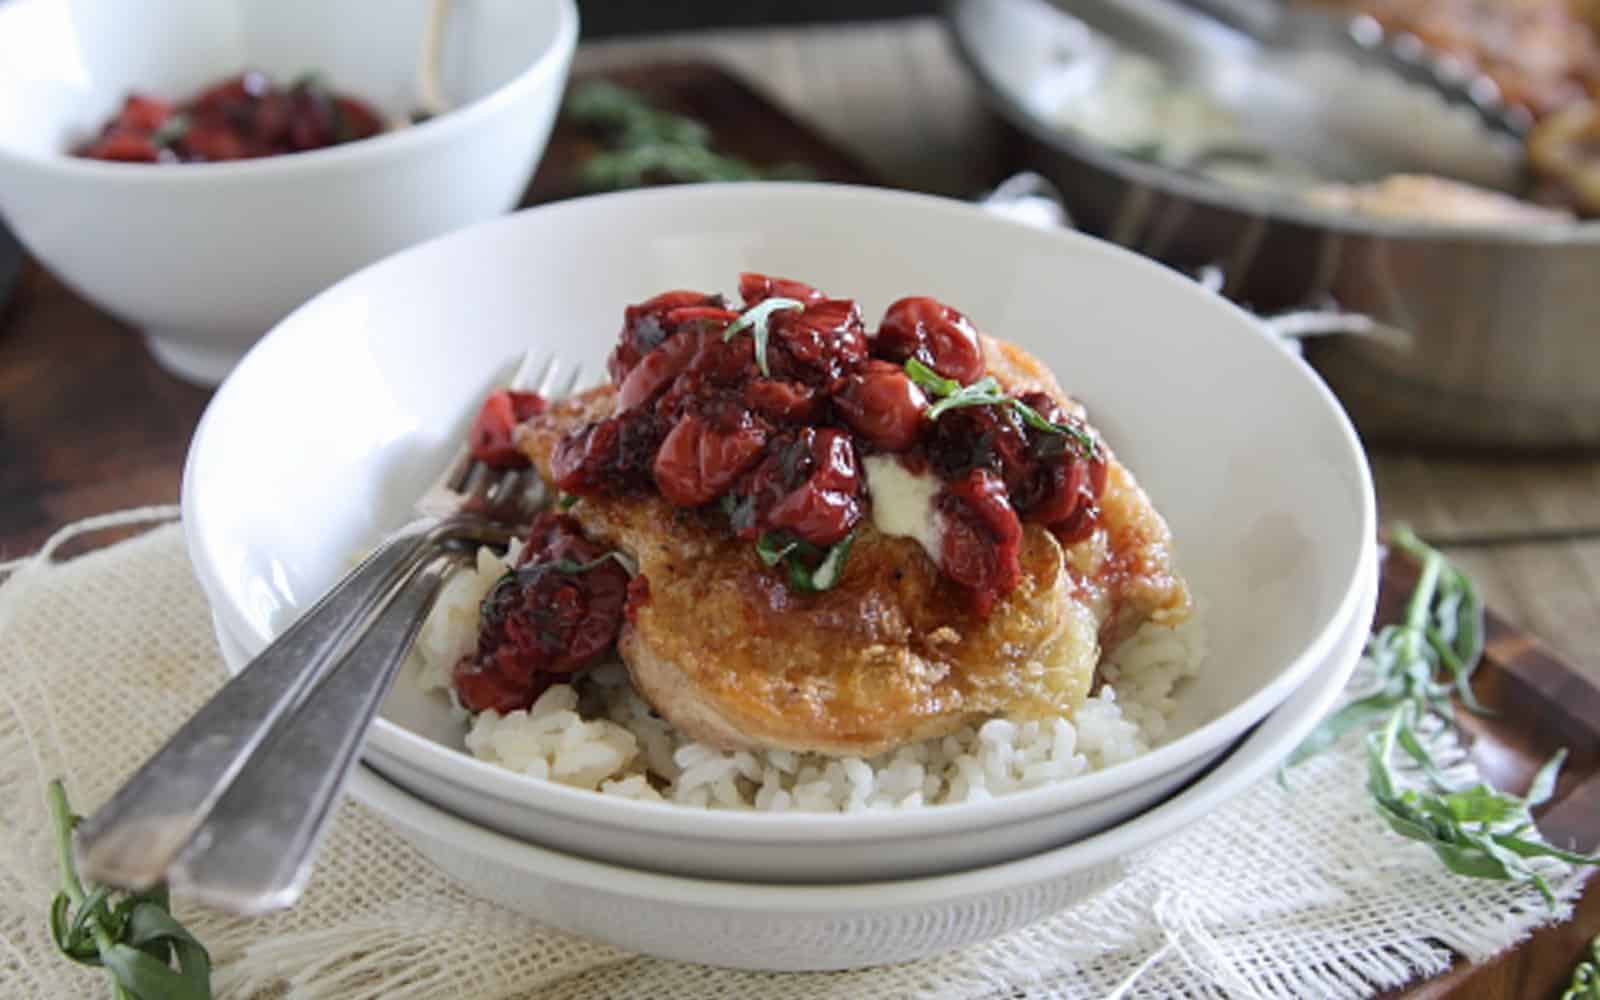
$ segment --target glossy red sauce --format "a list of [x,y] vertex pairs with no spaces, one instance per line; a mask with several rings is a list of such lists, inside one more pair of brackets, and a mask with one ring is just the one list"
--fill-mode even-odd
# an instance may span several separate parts
[[331,92],[312,75],[281,89],[260,72],[246,72],[210,87],[190,101],[175,104],[146,95],[132,94],[96,137],[76,151],[77,156],[117,162],[158,163],[216,162],[272,156],[316,149],[370,137],[384,130],[382,117],[367,103],[354,97]]
[[[1030,425],[1011,404],[981,404],[949,409],[929,420],[930,397],[906,371],[912,359],[965,387],[986,375],[979,333],[961,313],[929,297],[904,298],[891,305],[875,331],[869,331],[854,300],[833,298],[802,282],[746,273],[740,279],[741,304],[695,291],[669,291],[628,308],[607,368],[618,391],[618,413],[569,434],[554,451],[551,468],[558,488],[576,496],[658,493],[677,506],[723,512],[733,535],[750,541],[769,536],[826,548],[848,537],[866,514],[870,500],[860,460],[870,454],[894,454],[916,471],[931,470],[946,483],[936,502],[943,530],[939,562],[946,575],[971,590],[975,609],[983,615],[1020,581],[1021,522],[1040,523],[1070,542],[1092,531],[1106,472],[1103,450],[1088,448],[1075,436]],[[765,353],[759,357],[753,326],[726,333],[751,308],[773,297],[792,300],[790,306],[767,313]],[[1021,399],[1047,421],[1082,428],[1049,397],[1037,393]]]

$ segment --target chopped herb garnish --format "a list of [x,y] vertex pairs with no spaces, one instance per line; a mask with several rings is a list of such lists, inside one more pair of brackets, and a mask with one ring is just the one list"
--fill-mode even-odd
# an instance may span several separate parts
[[949,410],[971,406],[994,405],[1009,407],[1028,425],[1039,431],[1071,437],[1077,442],[1087,456],[1092,458],[1098,456],[1098,442],[1087,430],[1075,423],[1059,424],[1046,419],[1032,408],[1005,393],[994,376],[986,376],[966,386],[952,379],[944,378],[914,357],[905,362],[905,370],[914,383],[937,400],[926,411],[927,419],[934,420]]
[[771,567],[776,566],[799,548],[802,543],[798,539],[794,539],[780,533],[766,533],[759,538],[756,545],[757,555],[766,566]]
[[[1417,559],[1421,569],[1400,624],[1382,627],[1369,639],[1366,654],[1374,667],[1374,688],[1325,719],[1286,761],[1286,769],[1322,752],[1348,733],[1383,722],[1380,729],[1368,732],[1368,789],[1377,812],[1394,832],[1428,845],[1446,868],[1460,875],[1533,885],[1553,907],[1557,901],[1546,879],[1526,862],[1543,856],[1575,865],[1600,866],[1600,857],[1561,850],[1538,838],[1532,810],[1550,798],[1567,751],[1561,749],[1538,771],[1524,797],[1510,796],[1482,783],[1464,787],[1452,783],[1419,732],[1434,733],[1457,725],[1450,697],[1454,693],[1468,710],[1486,714],[1471,692],[1470,680],[1483,652],[1484,606],[1469,578],[1402,525],[1390,532],[1393,545]],[[1409,760],[1405,786],[1393,763],[1397,750]]]
[[80,818],[71,813],[61,780],[51,781],[46,793],[55,835],[62,888],[53,899],[49,915],[50,935],[65,958],[86,966],[103,967],[113,979],[113,996],[119,1000],[210,1000],[210,956],[202,944],[171,915],[167,890],[162,886],[120,896],[106,887],[87,887],[80,881],[73,859],[71,835]]
[[769,567],[786,564],[791,588],[807,592],[824,592],[835,586],[841,577],[854,539],[854,531],[827,550],[794,537],[785,532],[769,532],[759,537],[756,547],[757,556]]
[[189,129],[191,124],[189,117],[183,114],[173,114],[156,129],[150,136],[150,141],[159,148],[166,148],[171,146],[185,135]]
[[563,511],[569,510],[576,506],[582,498],[576,495],[563,493],[558,499],[556,504],[558,508]]
[[773,313],[782,310],[805,309],[804,303],[794,299],[775,297],[764,300],[746,310],[723,331],[723,342],[729,341],[738,333],[749,327],[755,342],[755,356],[758,367],[764,376],[770,376],[767,360],[767,348],[769,337],[769,319]]

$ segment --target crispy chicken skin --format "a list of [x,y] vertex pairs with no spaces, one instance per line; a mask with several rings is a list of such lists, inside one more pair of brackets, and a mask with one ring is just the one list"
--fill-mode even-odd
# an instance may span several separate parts
[[[970,597],[911,539],[881,535],[864,519],[839,584],[824,593],[797,593],[758,559],[752,545],[732,538],[715,515],[677,508],[659,496],[588,497],[570,511],[591,537],[632,555],[649,589],[618,640],[620,652],[641,695],[668,721],[695,739],[726,749],[771,748],[839,755],[874,755],[908,742],[944,735],[966,723],[989,716],[1044,717],[1070,712],[1089,696],[1102,644],[1116,645],[1146,619],[1176,625],[1190,612],[1187,590],[1171,567],[1169,530],[1128,472],[1112,457],[1097,530],[1066,550],[1040,526],[1027,523],[1021,552],[1022,582],[984,618],[972,613]],[[616,391],[607,385],[553,405],[519,430],[519,445],[547,479],[554,445],[570,430],[611,413]],[[1022,350],[985,338],[989,370],[1010,391],[1037,389],[1069,402],[1046,369]]]

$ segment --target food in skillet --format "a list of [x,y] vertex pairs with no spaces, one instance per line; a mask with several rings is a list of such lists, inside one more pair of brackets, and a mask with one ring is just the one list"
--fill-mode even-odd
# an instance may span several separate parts
[[[981,334],[962,314],[928,297],[898,300],[870,332],[856,304],[793,281],[745,274],[738,305],[698,292],[667,292],[627,309],[606,385],[552,404],[524,394],[496,393],[471,433],[478,455],[506,463],[519,450],[564,497],[565,512],[541,515],[508,569],[490,557],[466,584],[483,592],[474,642],[463,649],[460,627],[423,637],[433,679],[448,678],[460,706],[479,716],[469,743],[479,755],[574,784],[707,804],[846,809],[862,786],[861,805],[950,800],[1027,784],[1058,777],[1136,753],[1156,737],[1175,682],[1193,668],[1189,594],[1173,567],[1168,529],[1138,485],[1040,363],[1019,349]],[[530,748],[550,717],[572,746],[615,738],[593,757],[606,773]],[[1152,680],[1135,722],[1123,715],[1106,680],[1130,662]],[[873,800],[885,772],[901,776],[888,801]],[[990,788],[986,753],[1011,756]],[[628,673],[603,666],[614,646]],[[575,725],[601,725],[600,731],[568,738]],[[681,785],[698,770],[717,779]],[[633,753],[638,766],[611,762]]]
[[146,163],[188,163],[230,161],[312,150],[374,136],[384,130],[384,120],[367,102],[331,91],[314,73],[303,76],[284,89],[259,72],[249,71],[215,84],[190,101],[176,104],[142,94],[133,93],[98,135],[75,153],[80,157],[110,161]]

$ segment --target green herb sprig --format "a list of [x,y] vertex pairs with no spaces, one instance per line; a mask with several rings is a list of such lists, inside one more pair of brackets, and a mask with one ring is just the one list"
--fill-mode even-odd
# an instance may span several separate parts
[[[1417,560],[1420,570],[1401,623],[1380,628],[1368,641],[1367,654],[1375,669],[1373,691],[1349,703],[1324,721],[1290,756],[1285,767],[1291,767],[1337,743],[1345,734],[1374,724],[1403,705],[1412,704],[1453,721],[1452,692],[1472,711],[1484,713],[1471,690],[1471,679],[1483,652],[1484,602],[1470,579],[1403,525],[1390,532],[1391,543]],[[1449,676],[1447,680],[1438,679],[1441,670]]]
[[805,304],[797,300],[783,297],[773,297],[764,300],[746,310],[723,331],[723,341],[727,342],[744,329],[750,330],[755,342],[755,358],[762,375],[770,377],[767,359],[767,348],[770,334],[769,323],[773,313],[784,310],[805,309]]
[[72,851],[72,831],[81,819],[71,813],[61,780],[50,782],[46,794],[55,835],[62,887],[52,901],[49,917],[52,938],[63,955],[78,964],[106,969],[112,979],[114,1000],[211,1000],[210,956],[197,939],[173,918],[164,886],[138,893],[118,894],[106,887],[86,887],[77,874]]
[[841,578],[855,535],[853,531],[829,548],[825,549],[782,532],[769,532],[759,537],[756,547],[757,556],[769,567],[786,564],[790,585],[795,589],[806,592],[824,592],[836,585]]
[[[1600,857],[1561,850],[1538,838],[1532,810],[1550,798],[1567,751],[1558,751],[1537,773],[1524,797],[1505,794],[1483,783],[1462,787],[1451,781],[1429,750],[1420,730],[1457,727],[1451,694],[1473,713],[1488,714],[1473,696],[1470,683],[1484,648],[1484,605],[1470,579],[1403,525],[1391,531],[1391,543],[1417,560],[1421,568],[1401,622],[1378,630],[1369,640],[1366,654],[1374,667],[1373,689],[1329,717],[1294,751],[1284,765],[1286,770],[1333,746],[1348,733],[1381,725],[1367,734],[1368,787],[1376,812],[1394,832],[1427,845],[1446,868],[1460,875],[1533,885],[1553,908],[1557,901],[1546,879],[1527,863],[1531,858],[1552,858],[1576,865],[1600,866]],[[1393,765],[1398,754],[1412,766],[1404,781]]]
[[966,386],[953,379],[944,378],[914,357],[905,362],[904,368],[913,382],[936,400],[926,411],[927,419],[934,420],[949,410],[971,406],[992,405],[1009,407],[1027,424],[1037,430],[1072,437],[1088,458],[1098,457],[1099,443],[1088,431],[1075,423],[1056,423],[1045,418],[1032,408],[1004,392],[995,377],[987,375]]
[[[1537,832],[1531,810],[1551,798],[1566,752],[1560,750],[1539,770],[1524,797],[1508,795],[1482,783],[1460,788],[1447,780],[1415,730],[1417,703],[1406,703],[1391,713],[1381,731],[1368,734],[1368,788],[1379,814],[1394,832],[1427,845],[1450,871],[1466,876],[1534,885],[1552,908],[1558,902],[1546,879],[1526,862],[1544,856],[1576,865],[1600,866],[1600,858],[1559,849],[1526,834]],[[1422,775],[1422,788],[1403,788],[1391,762],[1397,747],[1416,764]]]
[[1560,1000],[1600,1000],[1600,936],[1590,942],[1589,952],[1585,960],[1579,963],[1573,971],[1571,979]]
[[607,149],[586,159],[579,171],[579,180],[591,191],[641,186],[654,176],[677,182],[744,181],[767,179],[810,179],[814,174],[804,165],[784,164],[766,169],[713,150],[711,131],[700,121],[654,108],[634,91],[599,79],[576,87],[566,101],[565,111],[570,121],[601,134]]

